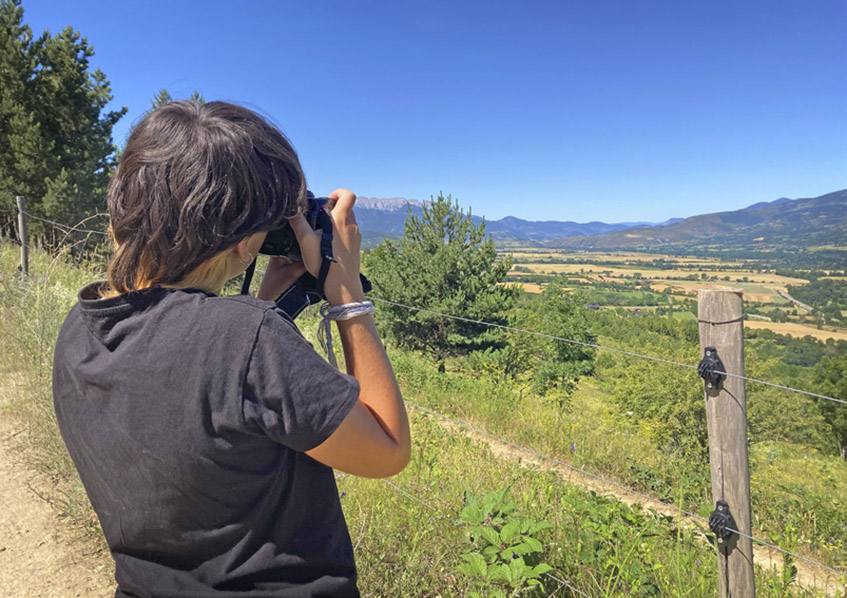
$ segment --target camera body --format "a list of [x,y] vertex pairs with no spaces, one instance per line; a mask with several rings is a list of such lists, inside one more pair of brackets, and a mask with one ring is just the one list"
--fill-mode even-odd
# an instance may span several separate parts
[[[286,223],[282,227],[269,231],[263,244],[259,250],[260,254],[272,256],[283,256],[291,259],[302,260],[299,244],[290,225]],[[322,228],[322,219],[318,216],[322,210],[326,210],[326,205],[330,198],[323,197],[315,197],[312,191],[307,191],[307,208],[304,214],[313,231]]]
[[[322,251],[324,262],[319,279],[308,273],[304,274],[275,300],[278,306],[293,319],[306,307],[324,300],[323,286],[324,278],[332,260],[332,220],[326,207],[329,197],[315,197],[313,192],[307,191],[307,207],[304,215],[312,229],[322,231]],[[269,231],[264,242],[259,250],[260,254],[272,256],[283,256],[289,259],[302,261],[300,246],[290,225],[286,223],[282,227]],[[372,288],[370,281],[360,273],[363,290],[368,293]],[[246,277],[241,293],[248,293],[250,279]]]

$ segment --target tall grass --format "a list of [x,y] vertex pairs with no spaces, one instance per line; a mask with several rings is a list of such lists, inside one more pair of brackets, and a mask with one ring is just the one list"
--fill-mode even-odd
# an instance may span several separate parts
[[[557,473],[495,455],[488,444],[467,436],[430,415],[412,409],[414,452],[408,469],[388,482],[338,475],[339,491],[355,548],[363,593],[370,596],[487,596],[503,590],[503,581],[472,578],[458,570],[468,542],[457,522],[466,490],[480,495],[506,487],[519,512],[552,525],[537,536],[543,547],[543,560],[554,568],[533,595],[575,596],[559,579],[590,596],[636,595],[651,596],[714,596],[716,591],[715,553],[700,531],[670,518],[601,497],[564,482]],[[4,393],[14,386],[16,394],[2,415],[22,421],[34,465],[57,481],[57,506],[94,533],[96,522],[60,438],[53,415],[50,376],[53,346],[58,331],[80,288],[102,275],[97,267],[79,268],[33,252],[30,280],[21,281],[16,271],[16,249],[0,244],[0,364]],[[406,396],[414,401],[564,459],[579,467],[605,467],[604,471],[625,476],[634,462],[660,467],[661,455],[606,406],[597,385],[588,384],[575,398],[569,413],[495,382],[438,373],[436,367],[417,356],[391,352]],[[773,573],[758,572],[760,596],[810,596],[814,593],[792,588],[785,594]],[[677,486],[671,500],[678,500],[690,490]],[[309,333],[315,322],[304,316],[300,326]]]
[[0,241],[0,357],[0,370],[2,377],[0,388],[6,399],[2,408],[3,417],[14,417],[26,431],[21,437],[25,445],[24,455],[35,469],[49,476],[53,490],[48,498],[70,520],[91,530],[98,530],[99,526],[59,433],[53,409],[51,379],[53,351],[57,335],[67,313],[77,300],[77,292],[86,284],[102,276],[97,268],[89,266],[69,266],[61,256],[53,258],[39,251],[30,252],[30,276],[23,280],[18,271],[19,255],[17,246]]

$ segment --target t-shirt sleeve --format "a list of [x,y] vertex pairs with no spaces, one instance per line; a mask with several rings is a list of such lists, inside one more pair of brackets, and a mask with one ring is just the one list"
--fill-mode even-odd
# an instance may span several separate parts
[[359,395],[359,385],[355,378],[339,371],[322,358],[286,318],[275,310],[268,310],[260,325],[247,367],[242,407],[246,423],[258,428],[274,440],[300,452],[311,450],[329,438],[352,409]]

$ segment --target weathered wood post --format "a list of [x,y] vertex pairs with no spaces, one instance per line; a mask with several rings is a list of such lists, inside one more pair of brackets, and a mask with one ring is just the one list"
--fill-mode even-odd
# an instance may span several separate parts
[[[705,383],[706,405],[712,490],[714,502],[725,501],[735,524],[734,529],[752,537],[749,471],[748,462],[746,401],[745,380],[726,375],[718,384]],[[698,296],[699,335],[702,355],[715,353],[725,369],[715,368],[729,374],[744,375],[743,326],[743,303],[741,290],[715,289],[700,290]],[[727,539],[718,538],[719,597],[724,598],[752,598],[755,594],[752,539],[731,533]]]
[[21,245],[21,274],[24,278],[28,276],[28,252],[29,246],[25,206],[25,196],[16,196],[16,200],[18,212],[18,234]]

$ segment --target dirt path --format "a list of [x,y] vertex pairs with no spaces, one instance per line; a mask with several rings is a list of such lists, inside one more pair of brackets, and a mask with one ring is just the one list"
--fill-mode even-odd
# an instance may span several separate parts
[[[50,496],[51,488],[44,477],[32,472],[20,455],[20,434],[25,433],[14,421],[0,411],[0,596],[7,598],[104,598],[113,596],[115,587],[111,559],[98,544],[61,521],[56,511],[43,496]],[[627,493],[620,488],[564,466],[541,459],[517,448],[445,421],[443,426],[454,432],[466,434],[489,446],[493,454],[502,459],[519,461],[524,465],[555,471],[569,482],[601,494],[614,497],[630,505],[648,503],[644,498]],[[797,561],[798,573],[797,584],[803,587],[819,589],[834,595],[844,587],[835,577],[808,563]],[[757,564],[766,568],[781,568],[782,559],[779,553],[766,547],[755,546],[755,557]],[[649,508],[666,515],[676,517],[679,512],[660,504],[645,504]],[[0,396],[0,408],[4,402]]]
[[[569,483],[594,492],[600,495],[614,498],[626,504],[644,509],[650,509],[664,515],[676,518],[680,515],[678,510],[656,501],[651,501],[640,495],[627,491],[625,487],[603,481],[585,472],[534,455],[519,448],[443,419],[440,424],[451,432],[464,434],[489,447],[492,453],[500,459],[516,461],[523,466],[535,467],[549,471],[554,471]],[[847,589],[838,576],[817,566],[795,558],[794,563],[797,569],[796,585],[803,588],[821,591],[831,596],[838,596]],[[754,561],[756,565],[766,569],[782,570],[783,555],[775,549],[754,543]],[[703,523],[688,516],[681,516],[683,525],[703,527]]]
[[82,532],[61,522],[55,509],[42,496],[49,496],[50,487],[44,477],[32,472],[20,456],[21,444],[19,436],[24,433],[9,416],[0,412],[0,596],[7,598],[100,598],[114,596],[115,587],[110,555],[103,553],[96,543],[84,537]]

